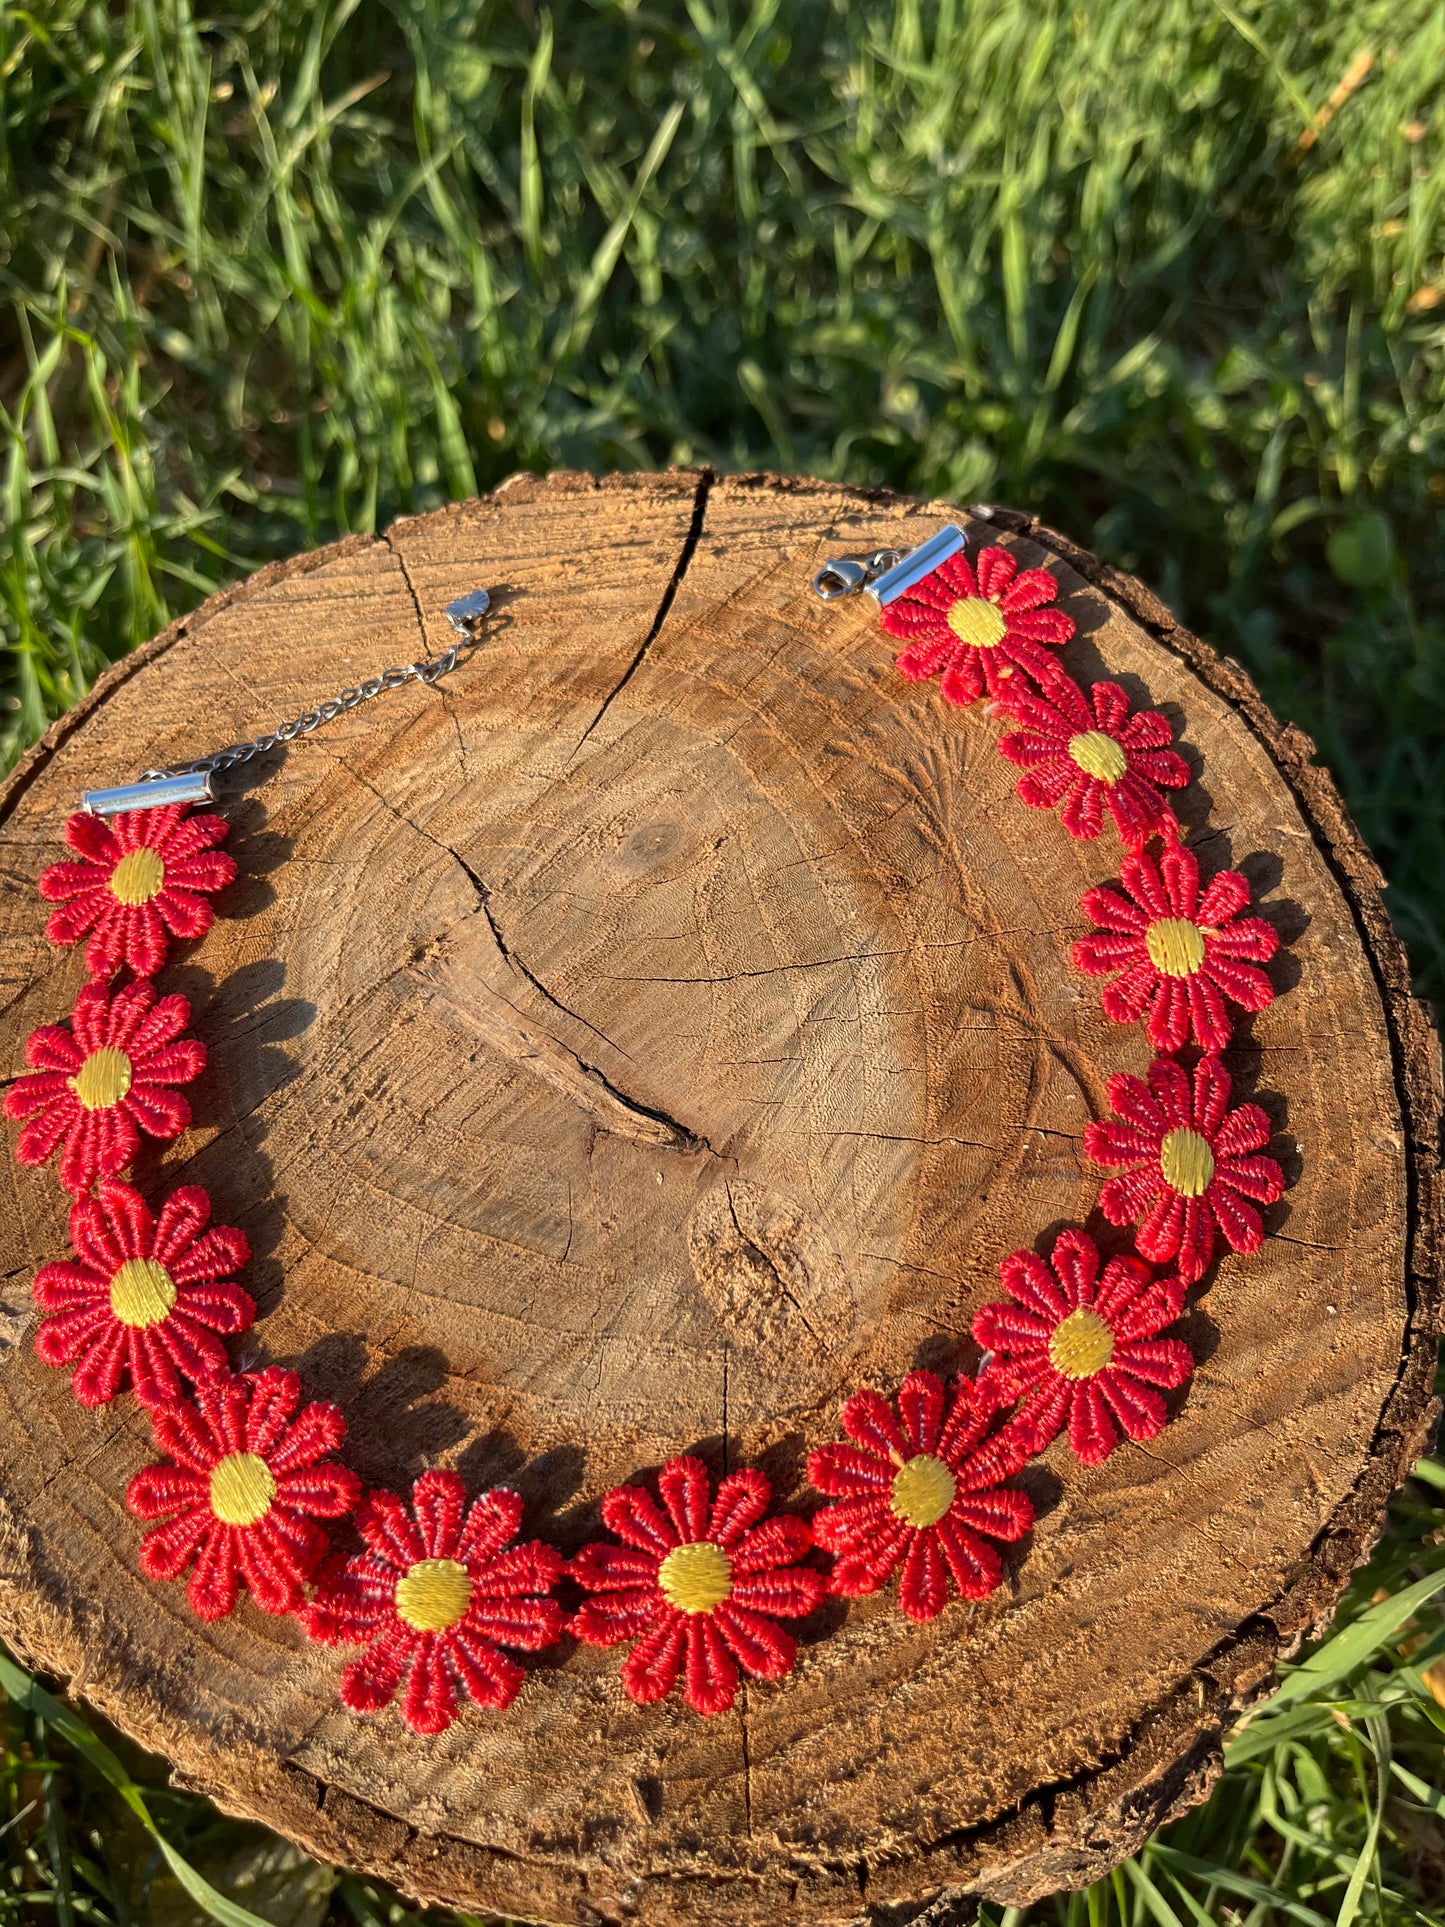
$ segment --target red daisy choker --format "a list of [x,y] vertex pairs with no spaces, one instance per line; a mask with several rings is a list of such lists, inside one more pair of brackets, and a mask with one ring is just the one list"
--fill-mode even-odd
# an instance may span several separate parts
[[91,1407],[129,1390],[150,1413],[157,1458],[130,1481],[141,1571],[158,1583],[184,1582],[193,1611],[211,1621],[235,1611],[243,1591],[262,1612],[295,1615],[310,1639],[352,1651],[339,1667],[339,1698],[360,1715],[393,1707],[417,1734],[442,1732],[469,1702],[495,1715],[525,1687],[524,1655],[564,1638],[625,1651],[619,1687],[643,1705],[675,1693],[703,1716],[732,1706],[742,1675],[776,1683],[796,1664],[795,1625],[823,1601],[893,1590],[900,1611],[921,1622],[996,1591],[1036,1520],[1019,1474],[1060,1437],[1085,1466],[1163,1430],[1195,1361],[1174,1327],[1220,1249],[1254,1252],[1285,1183],[1261,1108],[1236,1101],[1222,1060],[1235,1016],[1268,1006],[1275,929],[1249,911],[1250,885],[1235,871],[1203,876],[1169,800],[1191,780],[1168,721],[1107,680],[1082,688],[1062,666],[1074,630],[1049,569],[1024,569],[1002,545],[973,556],[951,524],[911,553],[828,562],[813,583],[825,601],[863,590],[875,599],[905,680],[939,679],[943,702],[997,716],[1023,804],[1057,811],[1069,836],[1091,842],[1111,823],[1123,846],[1117,881],[1084,892],[1074,966],[1103,982],[1101,1008],[1113,1023],[1142,1022],[1155,1057],[1144,1078],[1118,1073],[1106,1086],[1113,1114],[1086,1127],[1083,1150],[1101,1168],[1100,1242],[1080,1227],[999,1256],[1004,1296],[972,1319],[981,1366],[950,1381],[918,1368],[891,1391],[861,1386],[841,1407],[841,1437],[810,1450],[806,1477],[822,1503],[775,1507],[771,1481],[755,1466],[714,1472],[688,1453],[601,1497],[602,1537],[570,1556],[526,1532],[523,1499],[505,1487],[472,1494],[454,1470],[424,1472],[409,1497],[364,1489],[344,1461],[345,1416],[280,1367],[235,1371],[225,1343],[251,1328],[257,1307],[241,1282],[250,1249],[194,1184],[149,1202],[126,1178],[144,1136],[175,1140],[192,1121],[185,1091],[206,1061],[187,1000],[155,985],[172,943],[205,937],[215,899],[236,877],[221,816],[190,811],[212,799],[212,779],[409,680],[437,681],[480,636],[489,598],[480,590],[447,609],[459,640],[435,659],[384,672],[259,739],[86,798],[64,832],[73,856],[39,876],[53,944],[83,944],[88,978],[66,1023],[37,1028],[5,1099],[23,1164],[50,1164],[71,1197],[71,1252],[36,1274],[37,1354]]

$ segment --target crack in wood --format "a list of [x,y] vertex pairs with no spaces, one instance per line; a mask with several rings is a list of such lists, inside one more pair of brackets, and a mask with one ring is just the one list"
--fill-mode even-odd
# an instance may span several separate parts
[[603,1043],[623,1057],[630,1058],[630,1054],[582,1015],[564,1003],[535,974],[521,957],[511,947],[493,911],[491,889],[466,858],[448,846],[441,846],[447,848],[476,890],[479,904],[501,956],[508,965],[528,982],[549,1005],[590,1031]]
[[[579,1103],[602,1127],[659,1147],[719,1156],[705,1136],[694,1131],[660,1107],[650,1106],[620,1089],[604,1071],[554,1036],[531,1025],[517,1009],[493,991],[489,994],[513,1014],[510,1020],[490,1010],[489,1021],[479,1025],[490,1044]],[[623,1058],[630,1055],[593,1024],[560,1001],[510,947],[491,909],[491,890],[467,861],[444,845],[475,887],[480,909],[503,963],[533,989],[551,1009],[580,1024]],[[485,999],[490,987],[476,982],[471,990]]]
[[422,605],[404,556],[393,537],[393,531],[387,530],[382,538],[397,562],[414,610],[422,645],[421,656],[425,657],[430,647],[430,643]]
[[691,523],[671,576],[665,588],[649,631],[621,676],[606,697],[578,741],[572,753],[573,759],[602,721],[612,704],[634,676],[663,627],[682,581],[692,561],[702,535],[709,496],[715,479],[712,469],[706,467],[700,474],[695,495]]
[[[505,1007],[513,1015],[498,1022],[495,1008],[488,1013],[493,1021],[477,1024],[489,1043],[575,1100],[604,1127],[660,1147],[720,1156],[708,1140],[660,1108],[649,1106],[621,1091],[600,1067],[588,1062],[559,1039],[525,1022],[520,1013],[494,990],[480,984],[475,987],[486,1001]],[[465,858],[402,811],[373,781],[353,766],[332,755],[332,762],[372,795],[402,828],[412,831],[449,857],[468,879],[503,963],[559,1013],[584,1026],[623,1058],[629,1055],[595,1026],[561,1002],[512,950],[492,913],[490,888]],[[445,939],[441,938],[422,955],[405,960],[384,982],[415,968],[420,961],[445,955]]]

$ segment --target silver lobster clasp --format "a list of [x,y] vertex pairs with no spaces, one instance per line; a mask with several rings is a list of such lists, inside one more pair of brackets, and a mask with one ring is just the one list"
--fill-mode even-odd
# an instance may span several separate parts
[[823,600],[837,599],[852,594],[866,586],[898,562],[903,552],[893,549],[883,549],[866,558],[830,558],[813,578],[814,592]]
[[956,525],[950,524],[910,552],[894,548],[882,549],[864,558],[830,558],[813,578],[813,590],[820,599],[832,601],[865,589],[883,608],[948,558],[966,548],[966,537]]

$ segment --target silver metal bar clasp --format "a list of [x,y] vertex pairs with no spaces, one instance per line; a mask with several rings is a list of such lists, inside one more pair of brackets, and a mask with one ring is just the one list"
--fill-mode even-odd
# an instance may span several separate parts
[[88,814],[107,817],[127,812],[178,804],[193,804],[213,801],[210,772],[159,777],[112,788],[83,792],[82,807]]
[[950,523],[908,553],[895,549],[880,550],[866,558],[837,558],[828,560],[813,578],[814,592],[823,600],[837,599],[862,590],[884,608],[949,558],[965,549],[968,541],[962,529]]

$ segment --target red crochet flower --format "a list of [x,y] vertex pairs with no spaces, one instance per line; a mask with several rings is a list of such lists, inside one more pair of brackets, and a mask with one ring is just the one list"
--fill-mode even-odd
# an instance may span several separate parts
[[1177,1278],[1153,1280],[1148,1267],[1130,1256],[1111,1259],[1099,1279],[1099,1253],[1093,1241],[1081,1231],[1065,1230],[1054,1242],[1051,1265],[1031,1251],[1016,1251],[1002,1261],[1002,1283],[1016,1303],[989,1303],[975,1316],[972,1329],[977,1342],[997,1356],[988,1368],[1014,1396],[1023,1396],[1022,1417],[1033,1424],[1041,1449],[1067,1424],[1070,1445],[1082,1464],[1098,1465],[1114,1451],[1119,1429],[1136,1441],[1154,1438],[1167,1422],[1167,1408],[1155,1387],[1176,1388],[1192,1374],[1194,1360],[1184,1343],[1155,1336],[1181,1315],[1185,1290]]
[[336,1405],[313,1401],[298,1412],[302,1389],[296,1373],[274,1367],[200,1385],[192,1401],[156,1411],[152,1419],[155,1445],[174,1462],[148,1464],[131,1480],[126,1503],[140,1519],[168,1521],[143,1536],[139,1557],[142,1572],[154,1580],[174,1580],[195,1562],[186,1593],[200,1618],[213,1621],[231,1612],[243,1583],[263,1611],[275,1614],[295,1611],[302,1603],[303,1583],[326,1549],[327,1536],[314,1520],[341,1518],[357,1504],[361,1485],[353,1472],[329,1458],[344,1437],[345,1423]]
[[1195,1066],[1192,1080],[1173,1059],[1155,1059],[1146,1082],[1124,1073],[1108,1079],[1109,1100],[1123,1121],[1090,1122],[1085,1132],[1084,1150],[1095,1163],[1128,1167],[1103,1185],[1099,1202],[1106,1217],[1115,1224],[1140,1223],[1136,1241],[1140,1254],[1158,1264],[1176,1259],[1180,1276],[1186,1286],[1202,1276],[1212,1256],[1216,1227],[1236,1252],[1251,1253],[1262,1243],[1262,1222],[1255,1205],[1275,1203],[1285,1187],[1282,1169],[1272,1158],[1251,1155],[1267,1143],[1272,1130],[1266,1113],[1252,1102],[1228,1111],[1231,1082],[1217,1056],[1208,1055]]
[[1266,973],[1253,966],[1270,960],[1279,945],[1277,931],[1263,919],[1237,916],[1251,896],[1246,878],[1232,870],[1216,874],[1201,896],[1198,862],[1190,852],[1171,845],[1157,862],[1141,852],[1130,853],[1120,865],[1124,896],[1106,886],[1092,889],[1081,899],[1081,909],[1104,932],[1078,940],[1072,949],[1076,968],[1095,977],[1120,973],[1102,990],[1102,1009],[1115,1022],[1131,1022],[1148,1010],[1147,1035],[1156,1052],[1173,1053],[1192,1039],[1206,1050],[1222,1050],[1230,1041],[1231,1025],[1225,1001],[1254,1013],[1271,1004],[1274,992]]
[[9,1117],[27,1121],[19,1135],[16,1155],[23,1164],[41,1165],[63,1141],[59,1170],[60,1182],[74,1194],[87,1190],[98,1174],[114,1175],[129,1165],[138,1151],[140,1131],[161,1140],[175,1138],[190,1123],[190,1105],[173,1087],[194,1080],[206,1061],[205,1047],[197,1040],[179,1036],[191,1016],[189,1002],[178,994],[159,998],[151,982],[141,979],[110,994],[101,984],[87,984],[78,995],[69,1027],[42,1025],[27,1039],[26,1059],[33,1073],[20,1076],[6,1093],[4,1107]]
[[510,1547],[522,1521],[523,1501],[505,1487],[487,1491],[467,1509],[464,1483],[454,1471],[432,1469],[414,1483],[412,1508],[391,1492],[375,1491],[363,1502],[355,1523],[369,1550],[329,1569],[301,1620],[309,1636],[326,1644],[366,1644],[367,1650],[343,1669],[339,1697],[355,1713],[373,1713],[390,1703],[405,1679],[402,1716],[417,1733],[439,1734],[456,1718],[459,1693],[480,1705],[501,1709],[512,1703],[524,1680],[523,1670],[501,1647],[535,1650],[555,1642],[564,1627],[561,1607],[548,1595],[564,1568],[560,1552],[538,1541]]
[[1100,833],[1106,803],[1124,842],[1134,845],[1173,824],[1173,814],[1159,790],[1183,788],[1189,781],[1188,764],[1168,746],[1172,739],[1169,723],[1154,711],[1141,711],[1130,716],[1128,698],[1119,686],[1108,681],[1092,685],[1092,707],[1080,687],[1058,673],[1050,678],[1047,697],[1019,687],[1007,696],[1007,712],[1024,727],[999,739],[1000,753],[1027,772],[1016,785],[1017,795],[1030,806],[1050,809],[1062,803],[1061,820],[1071,837],[1090,840]]
[[83,812],[70,817],[65,828],[66,841],[83,860],[53,864],[38,878],[40,896],[62,906],[52,913],[45,928],[51,942],[67,946],[90,932],[85,960],[93,978],[106,979],[126,964],[137,976],[152,977],[160,968],[168,951],[167,936],[185,939],[200,938],[211,926],[213,910],[206,898],[229,884],[236,875],[235,861],[215,848],[227,834],[227,823],[214,814],[187,818],[186,804],[123,813],[107,821]]
[[899,1606],[917,1621],[933,1619],[948,1601],[950,1576],[960,1596],[975,1600],[989,1595],[1003,1579],[1000,1558],[988,1540],[1015,1542],[1033,1527],[1033,1506],[1024,1492],[1002,1487],[1039,1447],[1031,1425],[1018,1419],[987,1436],[995,1417],[1011,1399],[999,1383],[959,1378],[948,1392],[936,1374],[916,1369],[901,1382],[895,1409],[871,1387],[854,1392],[842,1409],[842,1426],[855,1444],[832,1443],[812,1452],[807,1473],[816,1490],[844,1502],[822,1510],[814,1521],[815,1542],[840,1556],[830,1578],[830,1591],[850,1597],[876,1592],[901,1564]]
[[964,707],[986,691],[996,697],[1004,686],[1016,682],[1019,668],[1041,682],[1054,667],[1041,645],[1062,645],[1075,634],[1075,624],[1064,611],[1052,607],[1058,583],[1046,569],[1036,568],[1019,573],[1016,557],[1000,546],[983,549],[976,570],[960,551],[883,609],[880,622],[885,632],[908,643],[896,659],[897,668],[908,680],[926,680],[942,670],[941,694],[947,701]]
[[256,1308],[249,1294],[227,1279],[249,1256],[248,1241],[239,1229],[208,1227],[212,1206],[205,1190],[191,1185],[172,1192],[154,1218],[139,1192],[117,1179],[102,1179],[97,1197],[78,1198],[71,1212],[70,1233],[77,1260],[46,1264],[36,1276],[33,1293],[48,1314],[36,1332],[36,1352],[51,1367],[79,1364],[71,1385],[80,1403],[93,1406],[113,1399],[128,1370],[137,1399],[147,1406],[162,1406],[182,1397],[182,1379],[199,1384],[228,1371],[227,1353],[215,1333],[233,1335],[251,1326]]
[[694,1457],[679,1457],[663,1466],[657,1482],[665,1513],[642,1487],[622,1485],[602,1499],[602,1520],[625,1546],[596,1543],[584,1547],[565,1570],[596,1597],[583,1602],[569,1628],[590,1645],[611,1646],[632,1638],[637,1641],[622,1668],[622,1684],[633,1700],[646,1705],[667,1695],[683,1672],[685,1702],[701,1715],[723,1712],[735,1701],[739,1665],[752,1676],[773,1681],[787,1673],[795,1662],[795,1641],[774,1622],[807,1614],[826,1591],[821,1574],[796,1564],[812,1544],[810,1528],[801,1518],[780,1514],[759,1525],[772,1497],[770,1483],[760,1471],[748,1467],[723,1477],[709,1506],[710,1480],[705,1466]]

